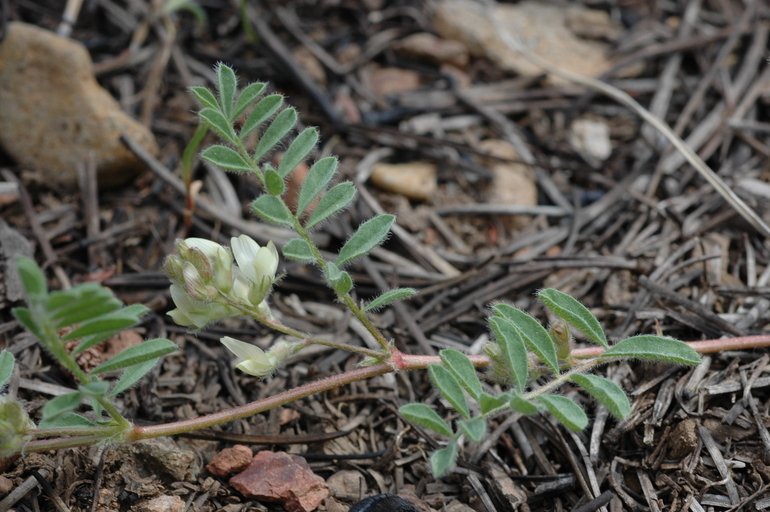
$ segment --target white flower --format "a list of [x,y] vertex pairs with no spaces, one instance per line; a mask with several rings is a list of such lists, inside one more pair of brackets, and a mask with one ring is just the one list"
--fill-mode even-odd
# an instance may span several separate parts
[[262,285],[264,278],[268,277],[272,284],[279,261],[277,249],[271,240],[265,247],[261,247],[252,239],[246,235],[231,238],[231,245],[234,257],[242,272],[255,284]]
[[265,352],[253,344],[247,343],[227,336],[220,339],[221,343],[229,350],[239,358],[243,360],[235,365],[239,369],[244,372],[257,377],[265,377],[270,375],[274,369],[274,364]]
[[172,284],[170,290],[173,302],[176,304],[177,308],[167,313],[178,325],[190,327],[202,328],[210,322],[221,320],[230,315],[229,311],[222,305],[211,303],[203,303],[193,300],[184,288],[176,284]]
[[185,239],[184,242],[189,248],[194,248],[200,250],[209,260],[222,259],[227,258],[227,253],[226,249],[217,243],[206,239],[193,237]]

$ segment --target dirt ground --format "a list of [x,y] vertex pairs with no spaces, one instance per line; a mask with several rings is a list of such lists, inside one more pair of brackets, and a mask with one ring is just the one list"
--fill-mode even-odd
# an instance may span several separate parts
[[[600,77],[631,96],[679,133],[722,180],[724,189],[707,180],[632,110],[601,94],[523,63],[452,1],[432,3],[382,0],[294,0],[277,2],[199,1],[206,23],[187,10],[161,14],[163,3],[143,0],[87,0],[70,35],[88,48],[99,83],[155,135],[160,152],[136,179],[113,189],[61,184],[3,154],[0,163],[8,188],[0,196],[2,258],[9,259],[14,236],[28,239],[53,288],[94,280],[110,287],[124,303],[144,303],[153,311],[141,325],[108,342],[105,353],[137,338],[168,337],[182,347],[119,400],[127,416],[141,426],[195,417],[252,401],[356,366],[361,357],[340,351],[304,352],[264,382],[234,370],[218,338],[227,335],[268,346],[275,334],[247,318],[229,320],[192,335],[164,314],[173,307],[162,265],[176,239],[193,236],[222,241],[246,231],[261,243],[287,236],[257,221],[247,206],[260,191],[256,182],[195,162],[202,206],[189,216],[185,196],[167,175],[180,176],[181,154],[198,125],[190,85],[213,86],[213,65],[224,61],[236,69],[242,82],[266,81],[300,111],[300,125],[320,127],[319,155],[338,154],[343,178],[355,181],[361,191],[353,207],[317,232],[322,249],[336,252],[356,226],[381,210],[397,214],[399,229],[365,261],[352,267],[357,299],[368,299],[389,286],[414,286],[417,297],[372,315],[376,325],[406,353],[434,353],[447,346],[478,354],[488,338],[488,305],[503,299],[548,322],[533,292],[551,286],[578,298],[601,320],[611,340],[657,332],[686,341],[766,335],[770,293],[770,235],[726,199],[730,194],[743,200],[762,222],[770,223],[768,5],[760,0],[527,2],[503,4],[499,19],[511,21],[524,42],[556,65]],[[620,422],[578,389],[561,389],[586,408],[592,421],[584,432],[569,432],[547,416],[496,416],[483,443],[464,445],[456,472],[436,481],[426,459],[436,442],[397,414],[398,406],[417,400],[448,412],[422,371],[376,377],[229,424],[198,438],[178,437],[128,446],[98,446],[22,456],[0,475],[0,500],[26,482],[46,481],[0,509],[92,511],[135,510],[263,511],[281,506],[247,498],[204,468],[219,451],[235,444],[302,455],[331,488],[319,510],[343,512],[360,498],[379,493],[402,494],[422,510],[465,512],[636,510],[760,510],[770,507],[769,352],[759,348],[709,353],[696,368],[621,362],[600,370],[629,392],[633,414]],[[288,326],[361,344],[361,331],[313,268],[281,261],[285,275],[272,296],[271,307]],[[6,272],[0,291],[0,346],[14,353],[21,369],[17,394],[36,420],[46,399],[75,384],[17,323],[9,311],[22,303],[11,291]],[[8,0],[2,4],[7,19],[56,30],[62,15],[61,1]],[[325,434],[351,430],[347,435],[326,440]]]

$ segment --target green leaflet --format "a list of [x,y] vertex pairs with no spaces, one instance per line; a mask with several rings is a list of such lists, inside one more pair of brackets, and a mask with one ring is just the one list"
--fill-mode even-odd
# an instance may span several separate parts
[[272,116],[283,105],[283,96],[276,94],[267,96],[259,101],[247,118],[243,125],[239,134],[239,137],[242,141],[246,136]]
[[310,229],[316,225],[349,206],[356,194],[356,190],[353,184],[349,182],[342,182],[333,187],[325,194],[316,207],[304,227]]
[[501,317],[494,316],[489,318],[489,324],[495,339],[498,343],[501,349],[506,363],[512,374],[513,380],[516,385],[517,390],[521,392],[525,390],[527,385],[529,368],[529,359],[523,338],[518,330],[508,321]]
[[605,348],[608,347],[606,336],[599,322],[593,314],[582,304],[572,297],[564,293],[554,289],[547,289],[539,291],[538,295],[539,299],[551,310],[566,321],[577,328],[595,342]]
[[293,226],[293,217],[290,211],[283,201],[279,197],[267,194],[258,197],[251,205],[255,213],[264,220],[280,225],[287,226]]
[[206,160],[224,169],[234,171],[242,171],[246,172],[253,171],[252,167],[234,150],[225,146],[219,145],[213,145],[202,152],[201,157]]
[[399,413],[409,421],[421,426],[429,429],[446,436],[453,437],[453,432],[449,426],[435,411],[425,404],[419,403],[410,403],[399,408]]
[[164,356],[178,349],[177,345],[168,339],[158,338],[159,339],[148,340],[139,345],[133,346],[128,348],[92,370],[89,374],[92,375],[128,367]]
[[238,118],[262,93],[266,87],[266,83],[256,82],[249,85],[242,91],[237,100],[231,117],[234,120]]
[[395,216],[387,214],[385,215],[379,215],[363,223],[341,249],[338,255],[336,262],[337,266],[341,267],[353,260],[366,254],[383,242],[395,220]]
[[297,261],[315,261],[315,256],[312,248],[308,242],[302,239],[297,238],[291,240],[285,244],[282,251],[285,258]]
[[543,395],[537,397],[537,400],[544,405],[547,410],[558,420],[567,427],[574,431],[581,431],[588,425],[588,419],[585,413],[580,406],[568,398],[560,395]]
[[536,319],[524,312],[510,305],[501,303],[491,307],[495,314],[507,320],[519,331],[523,338],[527,347],[531,350],[558,375],[559,369],[558,359],[553,341],[547,331]]
[[0,389],[2,389],[12,376],[15,364],[15,359],[12,353],[6,350],[2,350],[4,351],[0,351]]
[[301,187],[297,203],[297,217],[301,216],[310,204],[327,185],[336,171],[338,165],[338,161],[336,157],[326,157],[316,162],[309,171]]
[[222,112],[227,120],[232,122],[232,111],[233,103],[237,86],[237,79],[233,69],[223,63],[219,63],[216,68],[217,80],[217,85],[221,106]]
[[159,359],[155,358],[127,367],[115,387],[110,393],[109,396],[115,396],[131,387],[149,372],[154,367],[158,360]]
[[461,386],[453,374],[445,367],[433,364],[428,367],[430,377],[435,388],[439,390],[442,395],[453,407],[456,410],[462,414],[464,418],[469,419],[470,415],[469,408]]
[[318,131],[314,127],[309,127],[304,130],[296,137],[287,150],[281,160],[278,169],[278,174],[283,178],[287,177],[295,168],[298,164],[302,162],[314,148],[318,140]]
[[461,431],[472,440],[476,442],[480,442],[486,433],[487,427],[487,422],[482,418],[479,417],[466,421],[461,419],[458,423]]
[[257,146],[254,156],[254,160],[259,160],[263,157],[278,144],[283,137],[293,128],[297,121],[297,114],[295,109],[291,108],[287,108],[277,115],[274,120],[262,136]]
[[483,393],[481,383],[476,373],[475,367],[468,357],[460,351],[453,349],[445,349],[440,351],[439,355],[445,367],[452,373],[459,383],[477,402]]
[[651,335],[641,335],[628,338],[619,342],[607,350],[600,356],[602,361],[610,360],[614,358],[623,357],[662,361],[679,364],[690,365],[696,365],[700,363],[700,357],[697,352],[685,343],[677,340]]
[[457,456],[457,443],[454,439],[449,442],[448,446],[433,453],[430,458],[432,472],[435,478],[439,478],[449,471],[454,466]]
[[582,387],[587,392],[607,407],[611,414],[620,419],[626,418],[631,413],[631,407],[627,396],[623,390],[615,383],[607,379],[600,376],[589,374],[575,374],[570,378],[575,382]]

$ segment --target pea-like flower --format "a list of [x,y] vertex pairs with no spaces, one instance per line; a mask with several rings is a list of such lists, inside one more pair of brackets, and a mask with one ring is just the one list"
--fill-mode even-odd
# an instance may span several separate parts
[[[164,267],[172,283],[171,294],[177,308],[168,313],[177,324],[200,329],[209,323],[257,309],[257,314],[267,317],[271,315],[266,299],[275,281],[275,274],[278,264],[278,253],[272,241],[263,248],[245,234],[232,239],[232,250],[214,242],[199,238],[190,238],[177,241],[177,253],[167,258]],[[233,265],[233,255],[237,264]]]
[[269,376],[275,368],[275,365],[265,352],[257,346],[227,336],[220,339],[221,343],[234,354],[242,360],[235,367],[246,373],[260,378]]

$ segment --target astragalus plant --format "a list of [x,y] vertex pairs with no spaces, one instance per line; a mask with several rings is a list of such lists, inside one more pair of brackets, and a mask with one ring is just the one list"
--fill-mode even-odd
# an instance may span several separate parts
[[[361,224],[332,260],[325,260],[310,233],[349,206],[357,195],[355,185],[346,181],[334,183],[338,164],[336,157],[325,157],[312,164],[296,198],[296,211],[283,200],[288,176],[312,152],[319,138],[315,128],[306,128],[292,139],[276,168],[265,160],[295,127],[298,116],[294,108],[283,108],[283,96],[266,93],[266,83],[253,83],[238,91],[235,72],[225,64],[217,66],[217,93],[199,86],[190,90],[204,107],[198,113],[202,124],[219,135],[222,143],[204,149],[201,157],[228,171],[252,174],[264,191],[251,205],[253,212],[264,221],[293,230],[297,236],[282,247],[283,258],[317,266],[337,297],[381,345],[375,350],[317,337],[288,327],[271,314],[269,300],[281,259],[273,242],[262,247],[245,235],[231,238],[229,247],[201,238],[180,239],[165,264],[175,308],[169,314],[176,323],[196,331],[229,317],[247,316],[285,335],[265,352],[250,342],[226,337],[221,341],[237,358],[238,370],[267,379],[286,359],[308,345],[319,344],[362,354],[359,368],[296,388],[259,401],[200,418],[139,428],[121,415],[114,398],[148,372],[160,357],[176,349],[171,340],[150,340],[127,350],[87,373],[74,361],[74,356],[137,322],[146,311],[142,305],[123,307],[110,291],[91,283],[63,292],[48,292],[43,274],[31,260],[17,260],[28,296],[28,308],[17,308],[13,314],[78,381],[77,391],[51,400],[43,410],[42,422],[34,426],[19,403],[7,397],[0,399],[0,455],[105,442],[121,442],[191,431],[245,417],[314,393],[389,372],[427,368],[433,384],[458,415],[452,423],[425,404],[407,404],[399,410],[404,417],[443,436],[446,445],[431,455],[433,473],[438,476],[451,469],[465,440],[479,442],[485,435],[488,417],[509,409],[525,414],[549,413],[570,429],[583,430],[589,421],[581,407],[558,391],[563,384],[574,383],[602,403],[619,419],[629,414],[631,407],[624,391],[614,382],[589,372],[598,366],[621,359],[636,358],[688,365],[697,364],[700,356],[684,342],[658,336],[634,336],[610,346],[599,322],[580,302],[554,289],[542,290],[537,296],[560,320],[546,329],[535,318],[506,303],[493,304],[488,321],[493,340],[485,348],[485,355],[468,356],[456,350],[442,350],[438,356],[404,354],[372,323],[367,313],[417,293],[408,287],[390,290],[368,302],[357,303],[350,294],[355,282],[346,269],[385,240],[396,217],[380,214]],[[573,351],[571,331],[573,327],[605,350],[591,358]],[[13,358],[6,351],[0,357],[0,380],[5,384],[13,371]],[[486,380],[502,385],[506,391],[494,393],[476,372],[486,366]],[[248,150],[246,139],[253,131],[260,134],[254,150]],[[116,381],[102,380],[105,373],[123,371]],[[90,415],[77,412],[84,400],[92,406]],[[65,349],[66,342],[79,340],[72,353]]]

